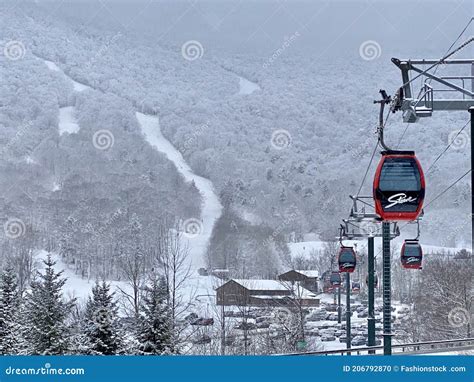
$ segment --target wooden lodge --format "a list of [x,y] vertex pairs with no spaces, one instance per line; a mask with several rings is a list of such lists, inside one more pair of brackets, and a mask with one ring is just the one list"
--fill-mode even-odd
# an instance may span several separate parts
[[315,307],[319,306],[319,300],[314,293],[301,286],[299,283],[291,283],[282,281],[270,280],[232,279],[216,289],[216,293],[217,305],[232,306],[272,307],[289,307],[298,305],[310,307]]
[[290,270],[278,276],[279,280],[292,283],[296,283],[296,282],[300,283],[302,287],[314,293],[318,293],[319,291],[318,285],[319,279],[319,272],[315,270]]

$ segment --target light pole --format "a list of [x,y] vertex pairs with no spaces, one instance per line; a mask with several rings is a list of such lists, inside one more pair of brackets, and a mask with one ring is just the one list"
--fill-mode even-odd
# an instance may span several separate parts
[[[375,313],[374,307],[375,277],[375,269],[374,246],[374,237],[369,237],[368,240],[368,320],[368,346],[375,346]],[[374,354],[376,351],[369,351],[370,354]]]

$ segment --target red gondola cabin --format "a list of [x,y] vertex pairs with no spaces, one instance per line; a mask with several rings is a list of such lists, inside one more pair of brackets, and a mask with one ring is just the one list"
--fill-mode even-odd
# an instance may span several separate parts
[[339,270],[340,272],[351,273],[355,270],[356,264],[356,255],[354,249],[351,247],[343,247],[343,245],[340,249],[338,258]]
[[375,202],[376,212],[383,220],[392,221],[412,221],[417,219],[422,210],[425,193],[425,181],[423,171],[421,166],[413,151],[384,151],[376,171],[373,187],[373,194]]
[[421,246],[417,240],[405,240],[401,250],[401,263],[403,268],[408,269],[422,269],[422,259],[423,255]]

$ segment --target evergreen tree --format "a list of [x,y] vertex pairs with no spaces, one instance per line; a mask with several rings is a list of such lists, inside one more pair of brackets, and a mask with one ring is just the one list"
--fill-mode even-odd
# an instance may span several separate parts
[[154,355],[174,352],[171,339],[172,335],[170,325],[170,318],[169,309],[167,305],[167,287],[164,278],[158,279],[154,278],[149,285],[145,287],[145,294],[143,298],[139,320],[138,340],[139,342],[138,353],[144,355]]
[[114,294],[110,290],[110,285],[104,281],[101,283],[96,283],[92,290],[92,295],[87,302],[85,316],[85,326],[84,330],[88,343],[89,352],[93,354],[112,355],[118,353],[121,343],[119,334],[118,315],[118,310],[116,302],[114,300]]
[[3,272],[0,277],[0,354],[16,354],[19,350],[19,336],[17,322],[17,314],[19,310],[19,305],[18,286],[15,274],[12,268],[8,267]]
[[48,254],[47,260],[43,260],[45,267],[44,274],[38,272],[38,279],[33,280],[30,285],[31,291],[26,297],[24,323],[25,321],[24,333],[24,337],[27,342],[29,354],[50,355],[63,354],[68,351],[69,330],[66,321],[74,305],[75,300],[69,301],[64,300],[62,294],[62,288],[67,280],[62,277],[62,272],[55,272],[54,266],[56,262],[52,260],[51,256]]

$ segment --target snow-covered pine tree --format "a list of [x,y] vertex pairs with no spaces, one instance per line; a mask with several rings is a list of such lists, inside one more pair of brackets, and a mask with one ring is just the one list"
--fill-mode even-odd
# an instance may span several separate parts
[[164,278],[153,278],[145,288],[145,292],[141,306],[141,310],[139,319],[138,340],[139,342],[138,353],[142,355],[147,355],[168,354],[173,352],[172,336],[170,324],[170,312],[167,303],[167,287]]
[[118,312],[117,304],[114,298],[114,293],[110,291],[110,285],[104,281],[101,283],[97,282],[92,291],[92,296],[90,296],[86,306],[84,332],[88,342],[88,352],[92,354],[101,355],[110,355],[117,354],[121,346],[121,342],[119,333]]
[[55,263],[48,253],[48,257],[43,262],[45,265],[44,273],[38,272],[37,278],[30,283],[31,290],[26,296],[24,315],[24,322],[28,324],[24,326],[23,335],[27,343],[28,348],[27,350],[28,354],[51,355],[67,353],[68,349],[69,335],[69,330],[66,322],[74,305],[75,300],[66,301],[62,295],[62,289],[66,281],[62,276],[62,272],[56,272],[54,268]]
[[7,267],[2,273],[0,277],[0,354],[17,354],[19,350],[19,342],[20,342],[16,317],[19,310],[20,301],[18,294],[18,286],[15,274],[12,268]]

